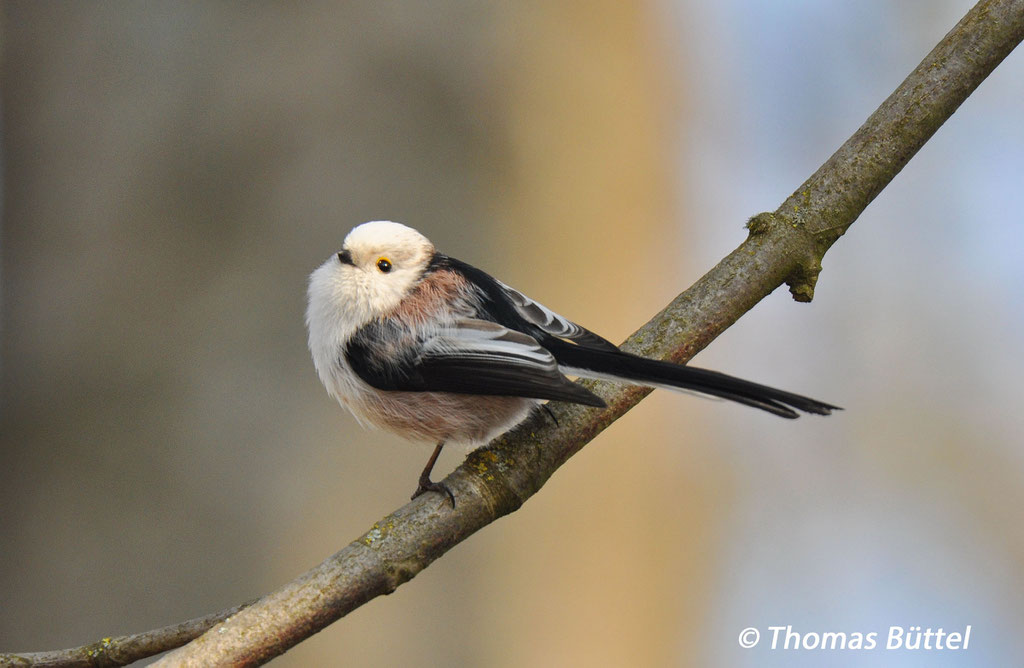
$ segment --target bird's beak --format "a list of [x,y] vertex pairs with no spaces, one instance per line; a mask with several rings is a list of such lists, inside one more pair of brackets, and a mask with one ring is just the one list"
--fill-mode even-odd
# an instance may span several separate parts
[[342,250],[336,255],[341,263],[353,266],[355,266],[350,253],[348,250]]

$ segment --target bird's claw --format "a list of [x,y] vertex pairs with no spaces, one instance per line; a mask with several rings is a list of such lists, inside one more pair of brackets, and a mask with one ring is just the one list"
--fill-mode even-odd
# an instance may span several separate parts
[[452,508],[455,508],[455,499],[454,495],[447,485],[443,483],[431,481],[428,477],[425,476],[420,479],[416,490],[411,497],[411,501],[425,493],[433,491],[441,493],[447,497],[451,504]]

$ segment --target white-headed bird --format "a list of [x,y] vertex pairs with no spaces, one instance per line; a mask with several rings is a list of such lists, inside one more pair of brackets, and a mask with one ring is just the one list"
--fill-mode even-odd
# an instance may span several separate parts
[[712,371],[640,357],[619,350],[613,343],[561,316],[477,268],[436,251],[432,243],[416,230],[396,222],[374,221],[357,226],[346,236],[341,249],[313,272],[309,280],[307,318],[309,345],[318,374],[328,391],[362,423],[384,428],[407,438],[437,443],[421,475],[413,499],[426,491],[444,492],[454,505],[454,497],[447,487],[430,479],[431,470],[446,441],[481,445],[516,425],[545,399],[604,407],[602,398],[568,379],[568,375],[701,393],[755,407],[785,418],[797,418],[797,410],[826,416],[837,406]]

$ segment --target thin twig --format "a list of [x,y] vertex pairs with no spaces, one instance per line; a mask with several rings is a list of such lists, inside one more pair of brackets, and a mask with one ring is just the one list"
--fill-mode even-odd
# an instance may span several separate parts
[[0,666],[25,666],[73,668],[103,668],[121,666],[180,647],[199,636],[218,623],[254,603],[255,599],[229,609],[169,626],[137,634],[102,639],[92,644],[61,650],[15,654],[0,654]]

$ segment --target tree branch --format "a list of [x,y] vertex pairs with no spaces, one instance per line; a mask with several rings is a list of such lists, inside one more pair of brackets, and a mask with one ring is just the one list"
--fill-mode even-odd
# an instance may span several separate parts
[[[968,13],[849,140],[775,211],[751,218],[748,239],[626,341],[625,351],[684,363],[783,282],[798,301],[810,301],[824,254],[927,140],[1024,37],[1024,0],[982,0]],[[394,591],[459,542],[500,517],[516,510],[571,456],[649,393],[649,389],[591,382],[587,385],[609,403],[605,410],[565,404],[550,404],[558,426],[537,412],[529,421],[468,457],[445,481],[459,500],[454,510],[439,495],[424,495],[379,521],[364,535],[299,578],[228,619],[155,665],[254,665],[266,662],[374,597]]]

